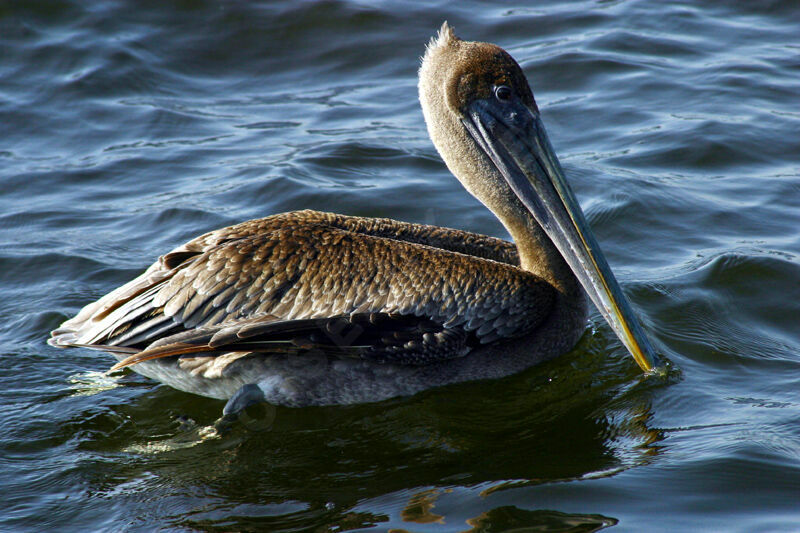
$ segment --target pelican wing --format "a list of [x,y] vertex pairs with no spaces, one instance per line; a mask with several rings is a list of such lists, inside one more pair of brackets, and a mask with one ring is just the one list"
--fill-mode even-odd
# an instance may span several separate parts
[[126,365],[158,357],[216,352],[293,353],[317,349],[329,354],[405,364],[422,364],[467,354],[472,346],[531,333],[550,312],[556,294],[550,285],[513,265],[518,259],[511,243],[471,233],[380,219],[368,219],[305,211],[259,219],[206,234],[164,256],[137,279],[86,308],[53,333],[51,344],[131,347],[143,351],[128,358]]
[[[449,328],[435,322],[417,317],[382,313],[361,313],[345,316],[313,319],[277,320],[272,317],[244,320],[186,331],[160,339],[144,350],[133,353],[112,368],[114,370],[149,360],[172,356],[197,357],[224,355],[231,360],[246,355],[259,353],[291,355],[318,354],[346,358],[356,357],[376,362],[419,365],[463,355],[471,349],[475,337],[463,328]],[[102,348],[123,354],[114,345]]]

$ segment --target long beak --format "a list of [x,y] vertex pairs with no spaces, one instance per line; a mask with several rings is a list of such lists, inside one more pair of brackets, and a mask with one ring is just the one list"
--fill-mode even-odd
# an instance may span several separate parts
[[499,102],[493,99],[481,99],[470,104],[462,121],[470,134],[494,164],[516,195],[542,227],[565,259],[594,303],[641,368],[647,372],[654,370],[660,363],[612,272],[565,178],[559,162],[550,144],[538,111],[530,109],[519,101]]

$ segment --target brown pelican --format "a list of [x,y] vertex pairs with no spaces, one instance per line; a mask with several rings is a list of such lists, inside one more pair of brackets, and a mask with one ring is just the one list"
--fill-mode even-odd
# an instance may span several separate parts
[[650,371],[659,363],[587,224],[546,135],[534,97],[521,68],[509,54],[495,45],[460,40],[446,22],[427,48],[419,72],[419,95],[429,134],[451,172],[500,219],[515,243],[448,228],[309,211],[289,212],[209,232],[164,255],[141,276],[86,307],[52,333],[51,345],[91,347],[113,353],[120,362],[113,369],[126,367],[185,391],[228,400],[224,413],[234,413],[256,401],[295,406],[370,402],[450,383],[508,375],[571,350],[586,328],[587,307],[584,289],[643,370]]

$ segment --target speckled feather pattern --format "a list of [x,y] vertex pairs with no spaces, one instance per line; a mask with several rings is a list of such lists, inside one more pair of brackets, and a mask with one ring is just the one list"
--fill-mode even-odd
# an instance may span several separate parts
[[[501,240],[457,230],[378,219],[351,217],[305,210],[255,220],[208,233],[163,256],[144,275],[91,306],[54,333],[54,344],[90,344],[146,347],[154,342],[196,329],[204,332],[196,338],[181,336],[181,342],[209,342],[202,336],[216,325],[227,331],[256,330],[255,326],[269,324],[271,339],[280,339],[280,323],[296,324],[299,320],[374,314],[418,318],[441,326],[419,334],[420,339],[398,337],[398,343],[378,342],[347,353],[382,362],[421,364],[466,355],[470,350],[463,333],[468,332],[481,344],[527,335],[551,312],[555,290],[535,276],[512,265],[518,260],[512,244]],[[276,342],[258,344],[258,351],[270,351]],[[358,326],[369,329],[371,323],[362,321]],[[206,351],[226,349],[218,345]],[[240,339],[234,334],[232,345]]]

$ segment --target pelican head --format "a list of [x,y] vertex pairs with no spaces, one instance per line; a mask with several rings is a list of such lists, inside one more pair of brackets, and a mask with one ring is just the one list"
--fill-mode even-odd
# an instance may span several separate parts
[[419,73],[420,100],[430,136],[446,164],[467,190],[494,212],[515,240],[520,253],[521,267],[549,280],[558,289],[564,288],[558,266],[565,262],[586,292],[643,370],[650,371],[660,364],[607,263],[564,176],[562,169],[549,141],[530,87],[521,68],[507,52],[494,44],[462,41],[446,22],[428,46]]

